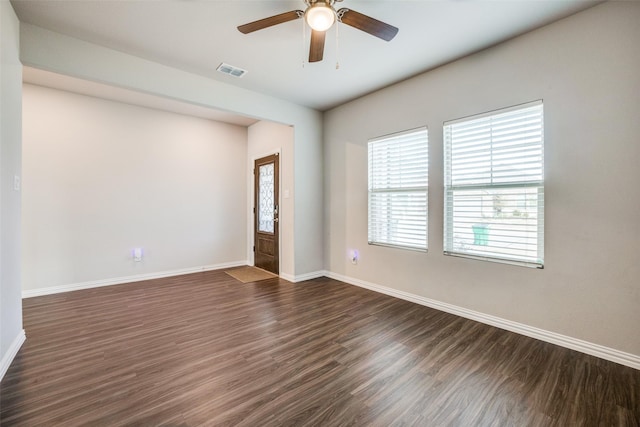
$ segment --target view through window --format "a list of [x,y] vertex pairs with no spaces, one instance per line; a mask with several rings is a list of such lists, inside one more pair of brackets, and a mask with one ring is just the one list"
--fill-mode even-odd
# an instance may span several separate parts
[[544,230],[543,105],[540,101],[444,123],[445,181],[444,254],[463,256],[542,267],[544,258]]

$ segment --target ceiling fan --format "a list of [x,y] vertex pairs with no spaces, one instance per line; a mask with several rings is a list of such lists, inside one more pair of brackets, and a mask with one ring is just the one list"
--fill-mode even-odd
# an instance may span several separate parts
[[392,40],[398,32],[398,28],[355,11],[347,8],[342,8],[336,11],[333,6],[336,2],[340,2],[343,0],[303,0],[307,7],[305,11],[297,10],[287,12],[238,26],[239,31],[246,34],[279,24],[303,18],[312,29],[309,56],[309,62],[317,62],[323,59],[326,31],[333,26],[336,21],[350,26],[387,41]]

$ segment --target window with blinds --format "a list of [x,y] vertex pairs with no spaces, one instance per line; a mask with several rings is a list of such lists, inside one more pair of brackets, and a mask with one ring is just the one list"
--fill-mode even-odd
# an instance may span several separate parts
[[445,254],[483,259],[542,268],[544,261],[544,174],[543,161],[544,141],[542,100],[536,102],[444,123],[445,187],[445,207],[444,250]]
[[428,135],[426,127],[370,140],[368,146],[368,242],[374,244],[422,250],[427,250],[427,200],[428,178]]

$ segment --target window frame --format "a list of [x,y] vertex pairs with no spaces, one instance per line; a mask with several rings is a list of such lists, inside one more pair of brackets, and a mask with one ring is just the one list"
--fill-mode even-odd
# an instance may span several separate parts
[[[368,185],[367,208],[367,240],[369,245],[388,247],[424,252],[428,252],[428,184],[429,162],[428,153],[429,149],[428,130],[428,126],[422,126],[370,139],[367,144],[367,168]],[[401,138],[413,135],[418,135],[424,132],[424,148],[421,152],[426,156],[424,168],[424,173],[425,185],[413,186],[401,186],[382,188],[374,188],[373,181],[374,168],[372,164],[372,148],[377,144],[385,144]],[[405,196],[422,192],[424,192],[424,211],[420,218],[424,217],[424,245],[417,245],[394,243],[393,240],[397,240],[398,233],[394,233],[387,239],[382,239],[378,236],[379,232],[375,227],[372,212],[372,199],[376,194],[405,195]],[[387,220],[385,227],[388,229],[392,228]]]
[[[544,269],[544,191],[545,184],[544,171],[544,147],[545,143],[544,128],[544,108],[543,99],[534,101],[444,122],[443,127],[444,186],[444,204],[443,253],[447,255],[493,262]],[[480,184],[459,184],[453,185],[452,158],[452,142],[450,127],[460,123],[465,123],[540,106],[540,162],[541,178],[537,180],[515,180],[507,182]],[[525,189],[532,189],[537,187],[536,203],[536,217],[537,221],[536,230],[536,259],[516,259],[512,257],[492,255],[484,255],[455,248],[454,218],[454,191],[494,190]],[[489,152],[492,156],[495,150],[492,146]],[[492,181],[494,173],[492,169],[490,173]],[[526,200],[527,193],[523,191],[522,194]]]

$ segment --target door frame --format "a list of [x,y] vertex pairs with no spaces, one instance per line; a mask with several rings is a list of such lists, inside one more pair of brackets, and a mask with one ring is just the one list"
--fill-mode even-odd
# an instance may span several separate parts
[[249,158],[248,179],[248,188],[247,243],[247,257],[249,266],[255,266],[255,254],[253,250],[255,243],[255,219],[253,210],[255,202],[255,183],[253,170],[256,160],[273,155],[278,155],[279,159],[278,178],[278,214],[279,218],[278,235],[278,271],[281,271],[282,247],[282,235],[281,231],[282,227],[282,168],[283,166],[281,148],[277,148],[272,150],[254,154]]

